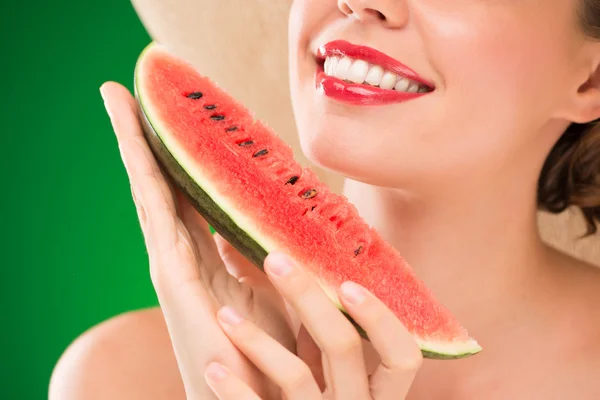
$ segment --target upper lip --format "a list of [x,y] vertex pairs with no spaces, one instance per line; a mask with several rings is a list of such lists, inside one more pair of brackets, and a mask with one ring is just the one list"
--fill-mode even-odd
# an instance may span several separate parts
[[426,86],[433,90],[435,86],[416,72],[406,65],[382,52],[368,46],[360,45],[356,45],[344,40],[334,40],[320,46],[317,50],[316,56],[319,61],[324,61],[327,57],[334,56],[346,56],[355,59],[360,59],[370,63],[381,66],[384,70],[388,70],[401,76],[417,82]]

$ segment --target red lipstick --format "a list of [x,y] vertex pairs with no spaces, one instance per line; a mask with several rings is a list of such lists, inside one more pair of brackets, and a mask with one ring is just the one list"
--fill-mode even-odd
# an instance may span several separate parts
[[[358,105],[380,105],[408,101],[425,95],[434,90],[434,85],[423,78],[407,66],[387,55],[370,47],[354,45],[346,41],[336,40],[321,46],[318,50],[317,57],[320,62],[317,70],[316,79],[317,89],[322,91],[325,95],[338,101]],[[410,93],[393,90],[383,89],[373,86],[348,82],[325,74],[323,68],[323,61],[328,57],[332,56],[347,57],[358,59],[381,66],[385,70],[390,71],[428,88],[428,92],[422,93]]]

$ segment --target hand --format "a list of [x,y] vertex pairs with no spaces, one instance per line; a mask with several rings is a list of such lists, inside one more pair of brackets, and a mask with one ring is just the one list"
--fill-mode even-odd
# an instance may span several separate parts
[[[360,336],[352,325],[333,304],[314,280],[284,255],[271,253],[265,261],[265,269],[270,280],[284,298],[298,314],[304,326],[322,353],[325,388],[324,394],[318,382],[320,373],[313,354],[293,354],[255,324],[244,318],[233,307],[224,307],[218,313],[218,321],[232,342],[242,352],[263,372],[280,387],[286,400],[315,400],[320,399],[343,400],[397,400],[404,399],[422,362],[421,352],[413,338],[397,318],[383,303],[361,286],[351,282],[344,282],[339,291],[339,296],[344,307],[359,325],[364,328],[381,359],[373,374],[367,375]],[[220,400],[257,400],[262,398],[234,371],[214,361],[207,367],[205,379]],[[307,357],[313,361],[307,364]]]
[[278,341],[284,348],[294,349],[295,342],[283,301],[263,274],[216,234],[216,244],[208,226],[182,194],[174,190],[162,174],[144,137],[139,123],[137,102],[124,87],[110,82],[102,87],[101,91],[117,137],[122,158],[129,176],[133,196],[149,256],[151,276],[168,328],[188,399],[207,399],[215,397],[201,375],[211,360],[216,360],[228,366],[236,376],[251,385],[253,391],[267,397],[274,391],[279,392],[265,377],[229,340],[217,322],[214,314],[224,305],[232,306]]

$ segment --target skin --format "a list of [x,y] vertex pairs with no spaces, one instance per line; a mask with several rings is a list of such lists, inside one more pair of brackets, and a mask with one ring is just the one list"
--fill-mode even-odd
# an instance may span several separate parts
[[[144,398],[176,398],[182,391],[162,397],[166,389],[185,390],[188,399],[272,399],[282,390],[287,399],[475,399],[596,399],[600,394],[596,381],[600,368],[599,271],[547,247],[540,239],[536,224],[535,189],[542,163],[553,144],[571,122],[586,122],[600,117],[600,44],[582,36],[575,17],[577,0],[474,1],[408,0],[296,0],[292,7],[290,22],[290,69],[292,98],[302,149],[311,161],[348,177],[343,191],[365,218],[414,266],[417,273],[485,348],[477,357],[448,362],[422,361],[411,337],[378,300],[359,288],[363,301],[354,304],[340,287],[340,296],[351,315],[367,328],[373,347],[362,344],[354,330],[309,278],[282,254],[271,254],[266,260],[266,276],[259,274],[221,239],[212,240],[204,222],[164,179],[141,135],[132,96],[117,84],[104,85],[102,91],[130,180],[150,258],[150,270],[169,334],[150,343],[160,349],[173,345],[175,357],[163,363],[132,356],[118,363],[101,350],[108,348],[135,350],[137,346],[125,346],[119,332],[136,329],[133,322],[120,330],[93,330],[73,345],[58,364],[51,385],[51,399],[126,398],[123,393],[149,392]],[[436,85],[433,93],[412,102],[369,108],[343,105],[315,93],[313,51],[320,43],[340,38],[377,48],[408,65]],[[162,316],[151,310],[143,320],[164,333]],[[137,379],[123,373],[130,370],[147,372]],[[145,381],[152,372],[166,378]],[[243,317],[227,320],[234,311]],[[171,373],[176,363],[182,375]],[[299,321],[304,326],[295,340]],[[287,276],[277,272],[288,267]]]

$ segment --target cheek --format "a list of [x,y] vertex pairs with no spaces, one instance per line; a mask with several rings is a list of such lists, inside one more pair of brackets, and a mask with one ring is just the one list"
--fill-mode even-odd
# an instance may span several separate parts
[[429,37],[425,42],[431,45],[429,51],[445,79],[449,94],[458,94],[468,102],[466,106],[478,109],[477,105],[489,105],[490,111],[519,114],[519,110],[545,117],[565,90],[569,65],[574,53],[575,20],[570,17],[572,2],[548,0],[548,7],[537,1],[490,6],[483,11],[451,20],[431,20],[423,33]]
[[[431,62],[443,80],[443,87],[477,93],[496,91],[500,94],[528,100],[535,96],[538,101],[562,80],[573,56],[577,53],[576,42],[577,33],[574,1],[557,0],[533,1],[487,1],[457,0],[453,2],[438,0],[421,0],[422,7],[414,6],[416,22]],[[485,96],[493,100],[494,96]]]
[[[424,19],[423,33],[432,64],[442,78],[440,93],[435,93],[438,99],[431,98],[433,117],[422,125],[432,140],[439,139],[438,143],[458,154],[463,163],[497,166],[520,151],[524,151],[560,105],[567,90],[566,77],[573,46],[573,24],[566,14],[559,15],[528,6],[511,13],[497,10],[486,18],[484,13],[477,18],[470,16]],[[440,130],[445,132],[444,136],[439,135]]]

